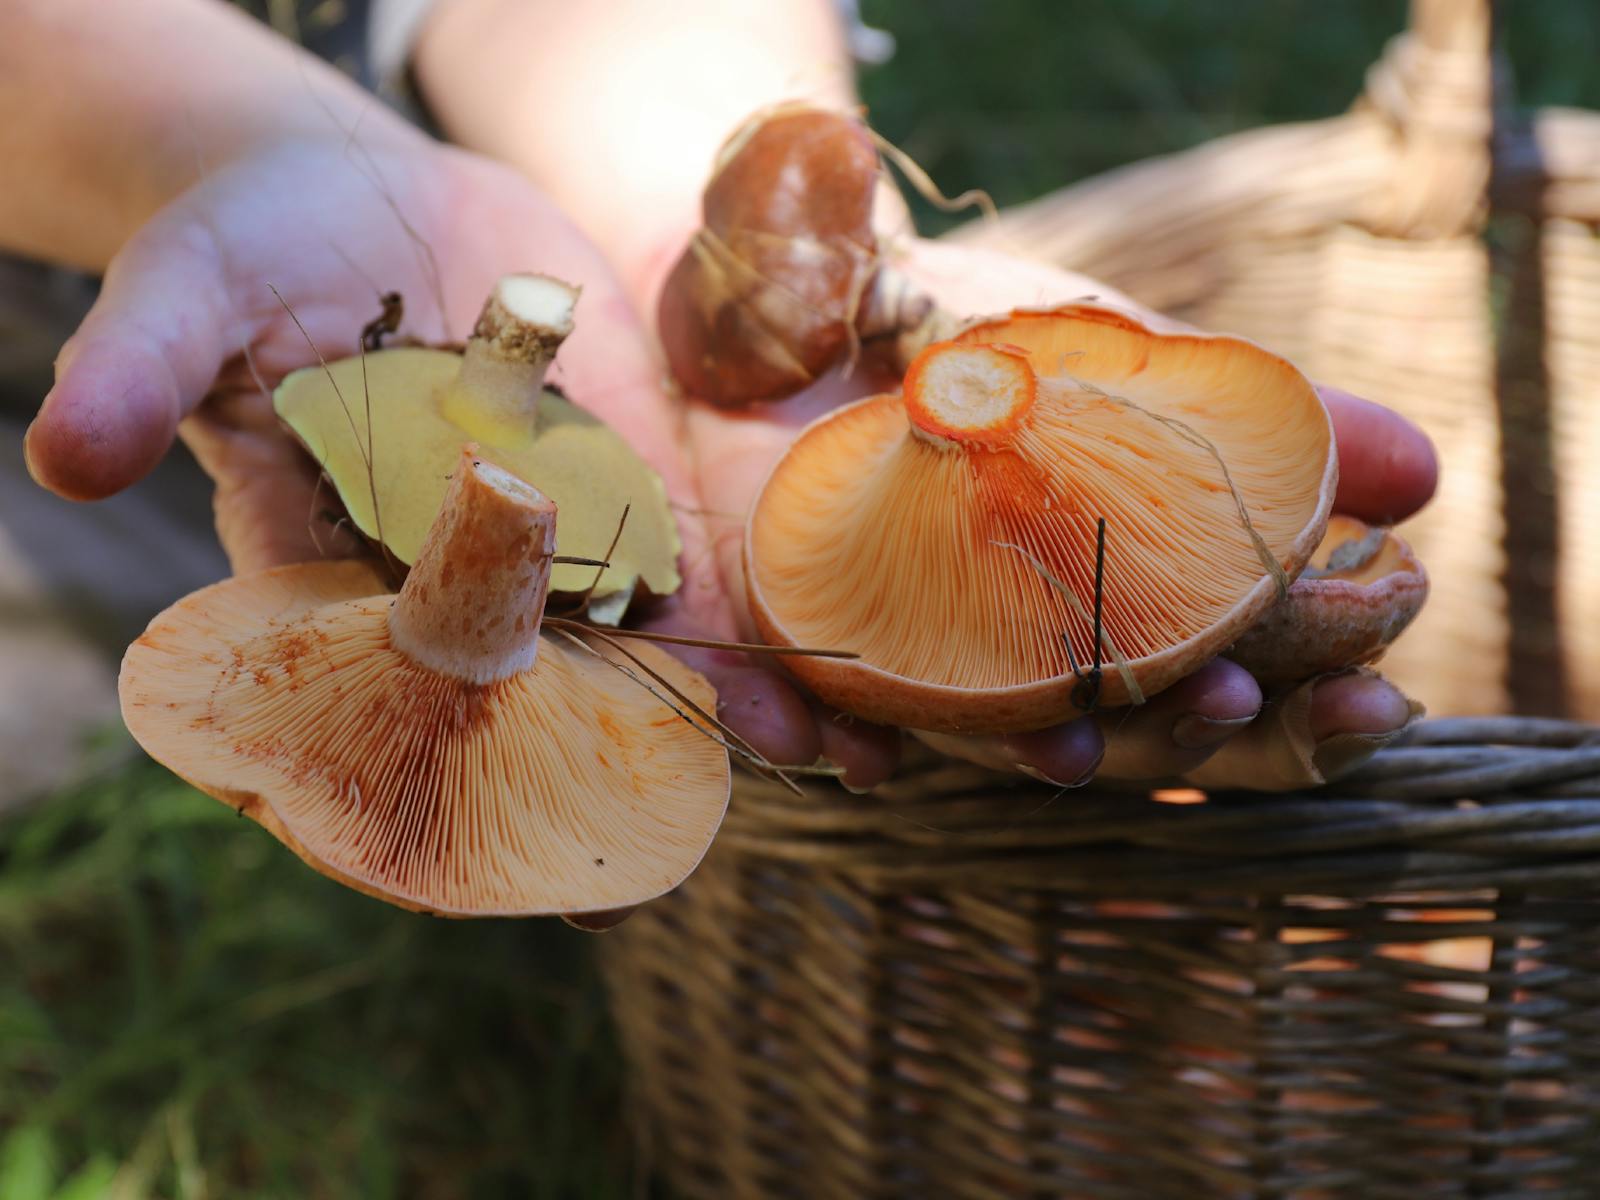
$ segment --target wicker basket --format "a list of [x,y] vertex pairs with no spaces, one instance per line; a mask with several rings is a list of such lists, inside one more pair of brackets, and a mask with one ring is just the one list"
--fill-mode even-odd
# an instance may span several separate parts
[[[1004,1197],[1145,1200],[1600,1196],[1600,730],[1552,721],[1479,717],[1425,723],[1353,778],[1310,797],[1064,794],[925,759],[868,799],[817,786],[805,799],[741,778],[724,835],[689,884],[606,937],[602,952],[649,1156],[684,1197]],[[1600,712],[1600,542],[1585,542],[1585,517],[1600,517],[1600,382],[1600,116],[1550,112],[1519,125],[1495,99],[1487,5],[1466,0],[1417,0],[1411,32],[1390,48],[1353,113],[1321,124],[1263,130],[1091,181],[967,234],[1043,255],[1210,327],[1239,330],[1291,355],[1318,378],[1400,406],[1430,429],[1447,467],[1432,515],[1408,528],[1436,579],[1430,609],[1386,665],[1438,711]],[[1507,285],[1500,310],[1490,305],[1494,274]]]
[[1012,248],[1091,275],[1199,326],[1244,334],[1292,358],[1314,378],[1390,404],[1416,419],[1433,436],[1445,467],[1437,499],[1406,531],[1436,582],[1428,608],[1385,662],[1385,671],[1438,715],[1505,713],[1600,718],[1600,470],[1600,246],[1600,114],[1557,109],[1521,114],[1510,106],[1509,70],[1491,50],[1491,13],[1487,0],[1414,0],[1411,27],[1369,72],[1365,93],[1349,114],[1328,121],[1262,129],[1100,176],[956,235]]
[[746,782],[711,857],[677,895],[645,909],[605,940],[603,958],[651,1159],[682,1197],[909,1198],[962,1197],[1150,1200],[1600,1196],[1600,730],[1550,721],[1493,717],[1423,723],[1404,747],[1384,751],[1353,780],[1311,797],[1059,794],[1030,785],[1004,790],[979,769],[929,763],[869,799],[819,787],[801,802],[779,788]]

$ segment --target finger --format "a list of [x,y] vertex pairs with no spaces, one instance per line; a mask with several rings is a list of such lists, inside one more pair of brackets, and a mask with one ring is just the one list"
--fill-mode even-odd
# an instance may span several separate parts
[[1104,739],[1093,718],[1085,717],[1039,731],[1005,735],[999,739],[1001,748],[1016,770],[1057,787],[1079,787],[1089,782],[1097,772],[1106,750]]
[[1093,717],[1084,717],[1039,731],[995,736],[973,736],[911,731],[916,738],[942,754],[996,770],[1017,772],[1053,786],[1070,788],[1081,786],[1092,779],[1104,753],[1105,743]]
[[1342,735],[1378,735],[1392,732],[1407,722],[1412,715],[1411,701],[1379,675],[1369,672],[1356,672],[1334,676],[1319,680],[1313,691],[1309,715],[1310,732],[1319,744]]
[[859,793],[868,792],[892,776],[900,761],[902,740],[899,730],[869,722],[819,705],[814,714],[821,742],[821,756],[826,762],[843,769],[839,782],[849,790]]
[[204,396],[227,354],[224,315],[229,312],[219,261],[209,239],[175,212],[156,219],[129,242],[110,264],[98,301],[58,357],[56,380],[26,436],[25,451],[30,472],[41,485],[71,500],[94,500],[115,493],[146,475],[169,449],[179,422]]
[[714,664],[701,669],[718,693],[718,717],[770,763],[779,766],[811,766],[822,756],[822,738],[809,703],[793,684],[769,671],[754,667]]
[[1190,783],[1213,789],[1244,788],[1272,791],[1316,786],[1347,773],[1394,740],[1422,714],[1422,709],[1369,669],[1310,681],[1265,706],[1261,715],[1244,733],[1227,741],[1210,760],[1185,776]]
[[1397,412],[1337,389],[1322,387],[1318,389],[1331,417],[1337,448],[1340,476],[1334,509],[1376,524],[1391,524],[1416,512],[1431,498],[1437,485],[1438,463],[1432,442],[1422,430]]
[[1212,661],[1138,707],[1101,714],[1098,718],[1108,748],[1099,772],[1103,777],[1130,780],[1162,778],[1184,773],[1205,761],[1229,738],[1241,732],[1257,716],[1263,700],[1258,683],[1244,669],[1222,658]]
[[[842,769],[841,784],[862,793],[887,780],[899,763],[900,731],[848,716],[809,700],[799,687],[775,669],[744,654],[705,647],[668,646],[677,657],[706,677],[717,693],[717,717],[770,763],[780,766],[809,766],[822,761]],[[677,606],[643,624],[649,630],[703,638],[710,636]]]

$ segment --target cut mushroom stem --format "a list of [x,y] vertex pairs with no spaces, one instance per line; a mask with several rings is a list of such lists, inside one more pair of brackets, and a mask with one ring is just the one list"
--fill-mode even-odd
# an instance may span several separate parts
[[476,448],[468,445],[450,484],[445,503],[389,615],[389,628],[394,647],[424,668],[473,684],[488,684],[531,669],[535,661],[556,539],[556,506],[537,490],[503,470],[473,456]]
[[914,434],[941,448],[967,445],[993,449],[1007,444],[1031,416],[1037,393],[1037,379],[1025,351],[1007,345],[940,343],[923,350],[907,371],[904,386],[905,409]]
[[554,278],[533,273],[502,277],[485,305],[463,353],[458,376],[442,397],[444,415],[462,424],[491,426],[504,431],[532,431],[547,370],[564,340],[572,333],[579,289]]

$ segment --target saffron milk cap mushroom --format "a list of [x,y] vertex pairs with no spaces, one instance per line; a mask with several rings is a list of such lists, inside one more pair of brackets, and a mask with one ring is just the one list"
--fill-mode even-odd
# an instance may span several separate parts
[[1252,673],[1269,692],[1315,676],[1375,661],[1415,618],[1429,593],[1426,572],[1407,544],[1390,530],[1368,525],[1356,518],[1337,514],[1330,519],[1323,541],[1283,602],[1271,609],[1228,650],[1229,657]]
[[[722,819],[731,782],[726,751],[666,691],[641,685],[638,669],[603,646],[540,628],[556,535],[556,507],[537,490],[469,451],[458,462],[443,505],[398,596],[385,593],[374,571],[355,561],[302,564],[228,580],[195,593],[160,614],[126,653],[120,679],[121,708],[131,733],[152,756],[198,787],[254,818],[320,872],[399,906],[452,916],[596,913],[633,906],[674,888],[698,863]],[[652,645],[633,652],[705,712],[716,700],[704,679]]]
[[[1082,711],[1073,694],[1096,657],[1104,663],[1098,702],[1106,706],[1137,702],[1171,684],[1226,648],[1283,594],[1317,546],[1328,517],[1338,474],[1329,417],[1313,387],[1289,363],[1243,339],[1157,332],[1115,310],[1077,304],[984,320],[924,351],[907,371],[901,393],[870,397],[827,414],[805,429],[774,468],[753,506],[745,542],[747,591],[754,620],[766,640],[781,645],[825,645],[858,653],[854,660],[795,659],[787,665],[826,702],[873,721],[947,733],[1018,732],[1057,724]],[[1098,521],[1107,527],[1100,601],[1103,623],[1098,655],[1093,638]]]
[[[561,509],[560,555],[610,561],[590,595],[589,616],[605,623],[619,622],[639,581],[658,596],[672,593],[681,585],[676,563],[681,547],[662,481],[613,429],[544,384],[547,371],[563,341],[573,331],[578,289],[548,276],[525,274],[501,278],[463,351],[401,345],[291,373],[273,395],[276,411],[322,466],[357,527],[407,564],[414,562],[439,507],[462,443],[477,442],[481,457],[538,486]],[[550,580],[553,591],[584,592],[595,578],[592,568],[557,563]],[[625,508],[629,514],[617,544],[607,553]]]

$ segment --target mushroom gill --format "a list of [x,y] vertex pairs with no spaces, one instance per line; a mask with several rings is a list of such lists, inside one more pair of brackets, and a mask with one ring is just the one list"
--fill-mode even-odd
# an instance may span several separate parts
[[[323,874],[401,906],[457,916],[595,912],[632,906],[671,890],[695,867],[721,821],[729,788],[727,755],[709,735],[620,669],[610,649],[539,631],[554,512],[543,496],[487,464],[463,457],[445,506],[400,597],[385,595],[371,570],[352,563],[305,564],[229,580],[189,596],[158,617],[127,653],[120,682],[127,726],[150,754],[199,787],[255,818]],[[652,646],[632,651],[708,712],[716,700],[704,679]],[[468,552],[491,546],[504,551],[498,558]]]

